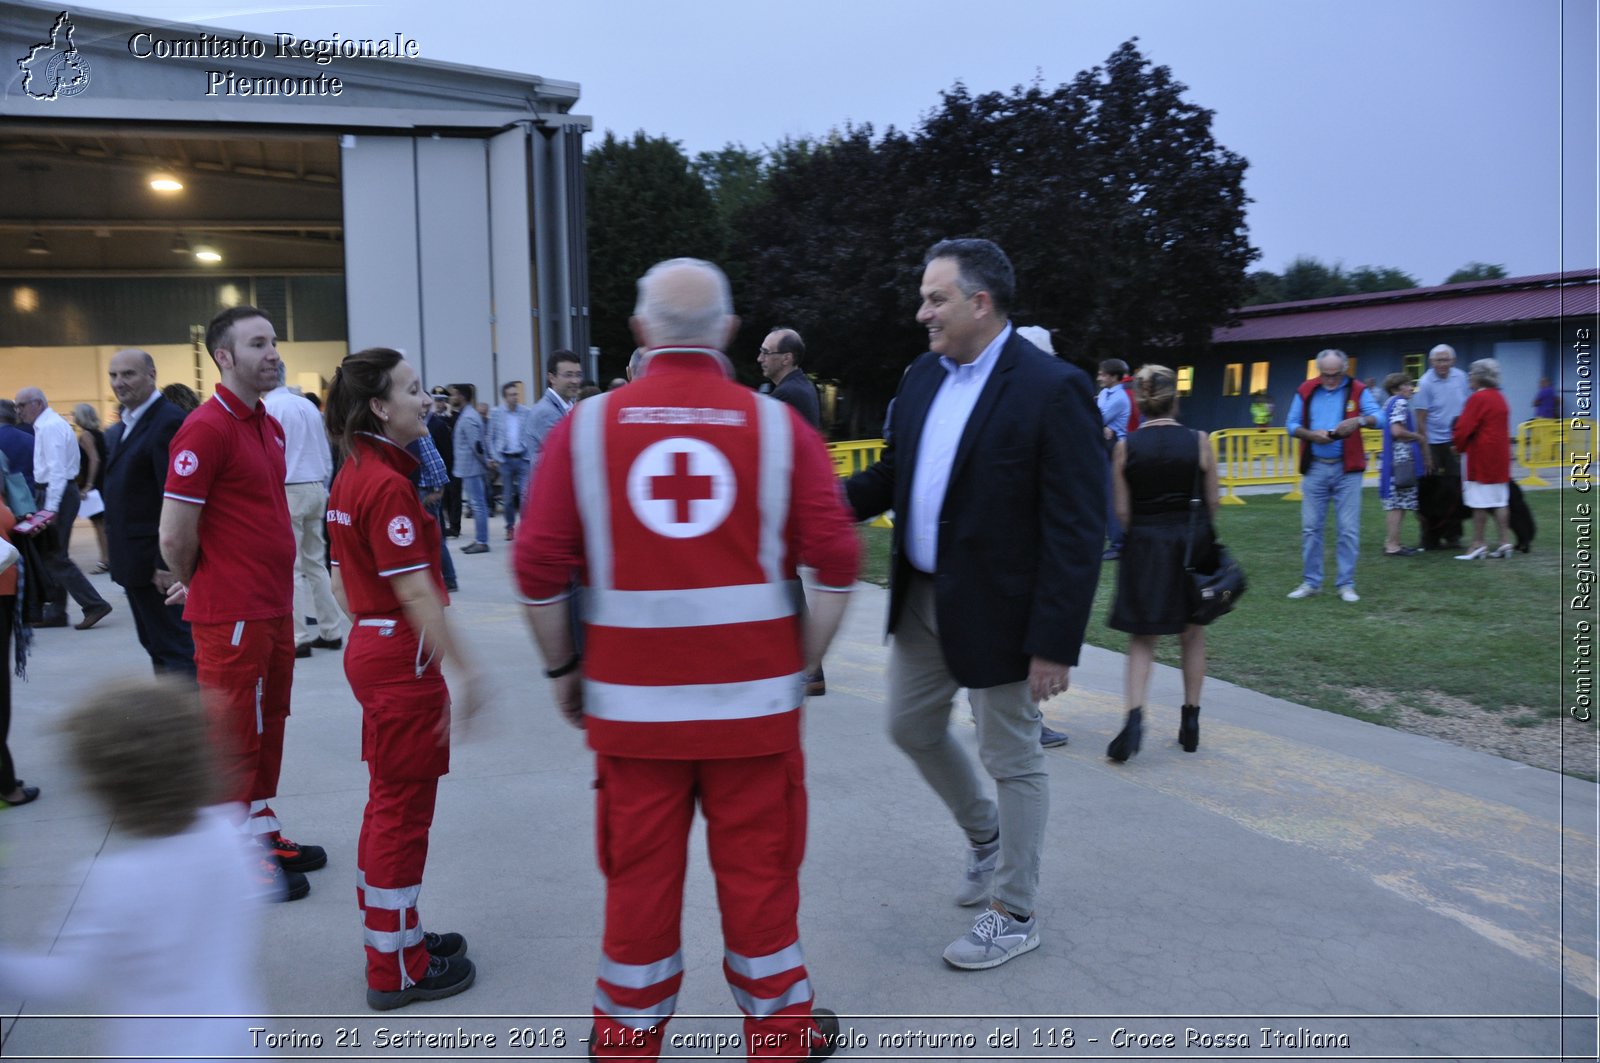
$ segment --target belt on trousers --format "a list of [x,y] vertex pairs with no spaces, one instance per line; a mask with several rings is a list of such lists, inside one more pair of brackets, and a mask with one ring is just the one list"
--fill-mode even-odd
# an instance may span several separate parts
[[[420,679],[438,655],[438,648],[426,645],[425,632],[418,636],[416,656],[414,663],[416,677]],[[358,619],[355,626],[377,629],[379,636],[383,638],[392,638],[398,629],[399,621],[393,618],[370,617]]]
[[1329,458],[1325,457],[1313,457],[1313,461],[1321,463],[1342,463],[1344,459],[1340,457]]

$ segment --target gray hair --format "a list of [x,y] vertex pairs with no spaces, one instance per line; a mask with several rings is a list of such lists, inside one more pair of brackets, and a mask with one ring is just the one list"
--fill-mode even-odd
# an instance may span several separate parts
[[1055,353],[1049,331],[1045,327],[1034,325],[1020,327],[1015,330],[1018,335],[1043,351],[1051,354]]
[[1499,388],[1501,384],[1501,367],[1497,360],[1490,358],[1483,358],[1472,362],[1467,373],[1469,382],[1477,381],[1488,387]]
[[730,285],[724,273],[712,263],[696,258],[676,258],[656,263],[638,281],[634,315],[639,319],[651,346],[674,345],[721,347],[728,339],[727,332],[733,312]]
[[79,403],[73,409],[73,420],[82,428],[86,430],[100,429],[100,420],[97,412],[93,406],[88,403]]
[[1345,352],[1338,349],[1329,348],[1321,351],[1317,354],[1315,360],[1319,370],[1320,371],[1322,361],[1325,357],[1332,356],[1336,357],[1340,362],[1341,370],[1345,370],[1348,368],[1349,360]]
[[1429,352],[1429,360],[1431,361],[1435,355],[1442,354],[1449,357],[1453,362],[1456,358],[1456,352],[1452,346],[1442,343],[1433,347]]
[[637,378],[641,373],[645,357],[645,349],[637,346],[632,353],[626,368],[625,377],[630,381]]

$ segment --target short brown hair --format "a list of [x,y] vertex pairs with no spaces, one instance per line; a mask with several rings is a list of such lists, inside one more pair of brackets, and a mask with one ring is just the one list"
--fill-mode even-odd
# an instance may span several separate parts
[[1399,387],[1414,383],[1407,373],[1400,371],[1389,374],[1384,380],[1383,385],[1384,392],[1393,395]]
[[198,691],[193,685],[169,677],[121,681],[94,694],[71,711],[64,724],[73,758],[92,793],[115,815],[118,827],[130,834],[147,838],[179,834],[191,825],[198,810],[216,800],[216,777],[210,738]]
[[263,311],[251,305],[241,305],[225,309],[217,314],[207,326],[205,339],[207,353],[215,357],[214,352],[220,348],[231,348],[233,327],[240,321],[258,317],[271,321],[270,317]]

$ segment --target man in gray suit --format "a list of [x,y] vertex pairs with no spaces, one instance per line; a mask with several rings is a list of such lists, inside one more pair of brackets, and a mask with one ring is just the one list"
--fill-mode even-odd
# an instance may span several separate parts
[[501,387],[502,402],[491,410],[488,425],[488,451],[499,465],[502,491],[501,502],[505,520],[505,537],[509,541],[514,539],[516,522],[527,482],[532,432],[533,409],[521,403],[521,381],[510,381]]
[[453,433],[453,455],[452,474],[462,481],[463,491],[473,510],[475,533],[474,542],[461,549],[464,555],[488,552],[488,529],[489,507],[487,495],[487,476],[493,464],[493,456],[487,451],[485,425],[475,406],[475,389],[473,385],[463,383],[450,386],[451,405],[460,409]]
[[533,414],[529,421],[529,437],[527,482],[532,483],[545,442],[551,430],[572,408],[583,385],[583,373],[580,360],[574,352],[564,349],[558,349],[551,354],[547,364],[547,388],[541,399],[532,406]]

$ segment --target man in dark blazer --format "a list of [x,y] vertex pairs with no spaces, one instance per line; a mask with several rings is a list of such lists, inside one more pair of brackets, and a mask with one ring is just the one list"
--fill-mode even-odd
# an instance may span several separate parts
[[107,431],[107,462],[102,490],[106,507],[106,527],[111,579],[125,589],[140,642],[150,656],[155,672],[195,676],[194,648],[189,624],[182,619],[183,606],[164,604],[174,579],[160,554],[158,533],[169,460],[169,444],[184,419],[184,413],[156,390],[156,367],[149,353],[131,348],[116,353],[108,364],[111,386],[122,408],[121,420]]
[[[1015,284],[1011,265],[1001,249],[987,240],[963,239],[936,243],[925,258],[918,321],[929,330],[930,347],[903,376],[894,404],[892,440],[880,461],[847,481],[848,498],[859,520],[895,510],[888,631],[893,635],[888,680],[889,732],[955,816],[971,847],[957,899],[962,906],[991,902],[971,931],[944,950],[947,963],[965,969],[991,968],[1038,946],[1037,883],[1049,799],[1038,702],[1065,691],[1083,641],[1098,578],[1104,527],[1105,473],[1100,421],[1086,374],[1016,335],[1008,320]],[[969,688],[982,762],[996,784],[996,799],[988,797],[969,758],[948,730],[954,693]]]
[[796,330],[784,327],[772,330],[763,342],[758,355],[758,363],[763,374],[772,384],[771,396],[796,409],[807,423],[820,431],[820,400],[816,386],[799,367],[805,351],[804,342]]

